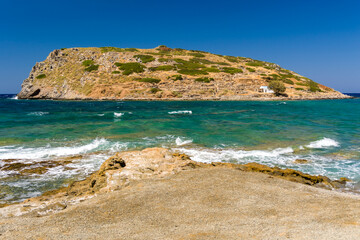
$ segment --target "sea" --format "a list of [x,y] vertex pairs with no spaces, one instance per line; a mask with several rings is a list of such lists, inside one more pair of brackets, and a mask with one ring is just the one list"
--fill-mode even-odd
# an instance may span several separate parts
[[[18,100],[14,94],[0,95],[0,203],[21,201],[27,198],[40,195],[44,192],[64,186],[75,180],[80,180],[97,170],[106,159],[118,151],[139,150],[151,147],[163,147],[188,154],[192,160],[209,163],[214,162],[248,163],[253,162],[284,168],[290,168],[314,175],[324,175],[334,180],[344,176],[351,180],[343,191],[348,190],[355,194],[360,194],[360,98],[337,100],[287,101],[65,101],[43,100]],[[309,160],[304,164],[296,164],[295,159]],[[31,169],[45,167],[39,172],[32,172]],[[20,164],[18,168],[8,167]],[[359,98],[360,94],[351,94]]]

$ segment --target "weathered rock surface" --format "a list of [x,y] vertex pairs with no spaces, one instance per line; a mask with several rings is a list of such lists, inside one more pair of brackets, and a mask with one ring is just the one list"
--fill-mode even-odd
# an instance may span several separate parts
[[210,164],[196,162],[191,160],[187,155],[179,153],[174,153],[167,149],[161,148],[149,148],[141,151],[131,151],[118,153],[108,159],[103,163],[98,171],[92,174],[84,180],[74,182],[67,187],[47,192],[40,196],[26,200],[22,203],[13,205],[0,209],[0,214],[5,216],[29,214],[38,215],[43,215],[64,209],[69,205],[79,202],[97,195],[126,188],[131,183],[147,179],[152,179],[165,178],[185,170],[205,168],[223,168],[239,170],[239,175],[242,172],[256,172],[268,174],[272,177],[280,178],[304,184],[328,189],[344,187],[348,179],[342,178],[343,179],[333,181],[324,176],[314,176],[291,169],[282,169],[275,167],[274,168],[256,163],[249,163],[244,165],[218,162]]
[[[165,48],[158,47],[154,49],[87,48],[74,48],[55,50],[42,62],[36,63],[32,69],[28,78],[24,80],[18,98],[23,99],[101,99],[114,100],[118,99],[127,100],[257,100],[290,99],[332,99],[348,97],[332,89],[317,83],[296,73],[282,68],[276,64],[240,57],[223,56],[204,52]],[[271,80],[279,80],[285,84],[287,97],[277,97],[271,93],[265,93],[260,90],[260,86],[267,86]],[[130,73],[122,70],[120,66],[128,63],[140,64],[135,72]]]
[[[178,155],[170,158],[188,170],[176,174],[162,175],[166,172],[171,172],[172,167],[165,166],[163,171],[155,171],[158,177],[145,178],[139,181],[131,181],[119,191],[107,192],[73,205],[71,201],[47,204],[43,208],[21,216],[0,218],[0,238],[9,240],[14,239],[170,239],[295,239],[358,240],[360,233],[360,197],[355,195],[340,193],[293,182],[261,173],[242,171],[239,165],[223,164],[197,164],[189,161],[185,158]],[[120,155],[109,165],[110,171],[120,172],[131,166],[126,161],[125,156]],[[154,156],[159,155],[163,159],[164,154],[158,155],[160,150],[146,150]],[[36,202],[22,203],[23,208],[31,208]],[[144,162],[134,169],[140,170],[150,165]],[[134,152],[128,155],[141,158],[144,154]],[[119,156],[127,163],[125,167],[121,166]],[[163,162],[153,159],[149,162],[159,163]],[[0,210],[8,209],[13,205]]]

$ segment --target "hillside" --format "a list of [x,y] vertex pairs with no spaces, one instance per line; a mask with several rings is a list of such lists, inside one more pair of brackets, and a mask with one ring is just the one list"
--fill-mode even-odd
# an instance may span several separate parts
[[[346,98],[346,96],[332,89],[317,83],[292,71],[284,69],[275,64],[243,57],[236,57],[213,54],[201,51],[178,49],[172,49],[165,46],[160,46],[154,49],[119,48],[110,47],[72,48],[55,50],[42,62],[36,63],[32,69],[28,78],[23,81],[21,92],[17,95],[21,99],[87,99],[162,100],[239,100],[278,99],[282,98],[297,99]],[[275,82],[282,84],[285,91],[278,94],[263,91],[260,87],[270,85]]]

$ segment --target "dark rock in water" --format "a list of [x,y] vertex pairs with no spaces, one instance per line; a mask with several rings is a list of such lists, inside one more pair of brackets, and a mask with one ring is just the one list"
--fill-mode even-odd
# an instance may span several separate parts
[[332,181],[328,177],[319,175],[315,176],[291,169],[281,169],[277,167],[271,167],[264,165],[256,163],[249,163],[244,165],[247,171],[264,173],[275,176],[280,177],[292,181],[314,186],[328,188],[340,188],[345,186],[345,181],[338,180]]
[[309,160],[303,159],[296,159],[294,162],[294,163],[299,164],[306,164],[310,162]]

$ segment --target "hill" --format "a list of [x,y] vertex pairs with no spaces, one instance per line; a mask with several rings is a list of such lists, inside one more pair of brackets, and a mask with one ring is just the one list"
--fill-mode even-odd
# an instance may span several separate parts
[[[231,100],[294,99],[313,99],[344,98],[348,97],[330,88],[324,86],[294,72],[283,68],[276,64],[252,59],[251,58],[220,55],[201,51],[180,49],[178,48],[172,49],[165,46],[160,46],[154,49],[121,48],[109,47],[72,48],[55,50],[42,62],[36,63],[32,69],[28,78],[23,81],[21,92],[17,95],[21,99],[105,99],[114,100],[118,99],[129,100]],[[273,94],[271,89],[276,90]]]

